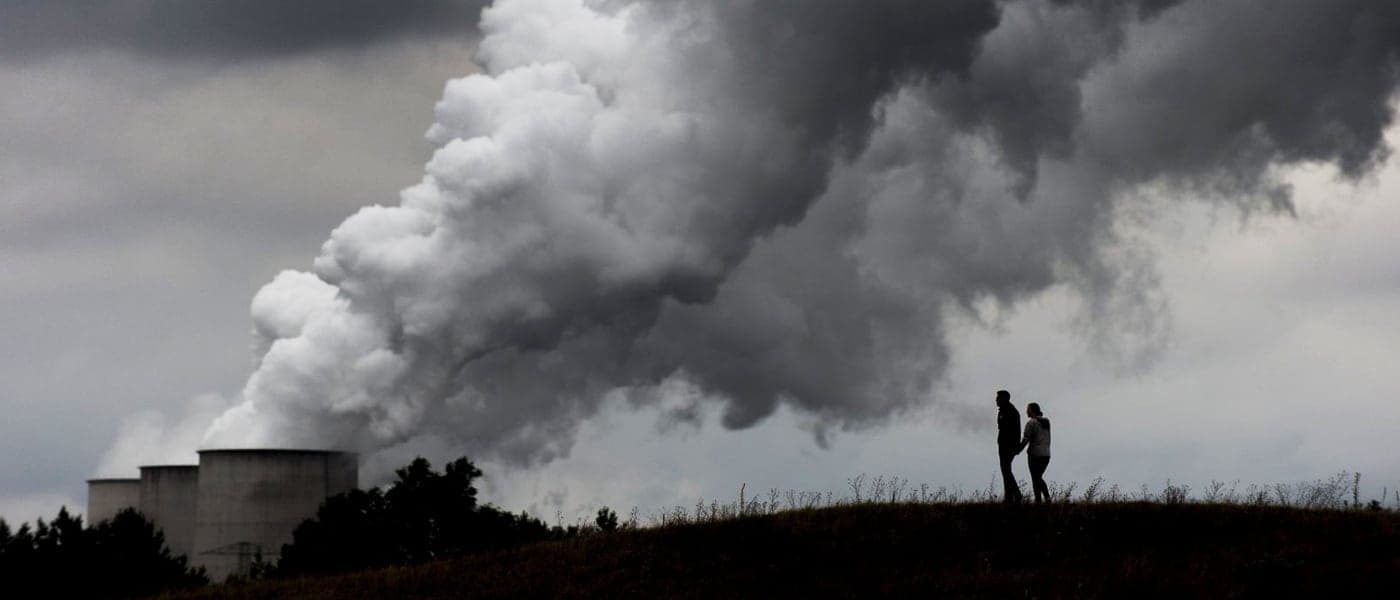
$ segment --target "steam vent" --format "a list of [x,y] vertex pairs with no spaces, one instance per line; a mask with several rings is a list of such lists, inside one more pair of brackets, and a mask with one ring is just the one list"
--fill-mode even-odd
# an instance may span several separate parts
[[140,479],[89,479],[88,521],[95,524],[128,507],[138,509],[163,532],[172,554],[188,556],[194,566],[203,566],[212,581],[222,581],[231,575],[246,575],[256,559],[274,563],[279,559],[282,545],[291,542],[293,529],[304,520],[313,517],[323,501],[328,497],[356,488],[358,483],[358,460],[355,454],[336,451],[251,449],[199,451],[200,465],[157,465],[140,467]]

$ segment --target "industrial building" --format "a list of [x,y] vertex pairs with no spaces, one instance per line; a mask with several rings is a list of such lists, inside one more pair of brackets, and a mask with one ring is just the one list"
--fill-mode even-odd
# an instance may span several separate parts
[[192,556],[196,507],[198,467],[193,465],[140,466],[140,493],[138,509],[158,528],[163,531],[166,544],[174,555]]
[[291,542],[295,526],[313,516],[326,498],[358,487],[358,457],[352,453],[319,450],[223,449],[199,451],[199,465],[156,465],[140,467],[140,479],[89,479],[88,521],[94,524],[110,518],[123,508],[136,508],[162,531],[173,554],[188,556],[193,566],[204,567],[212,581],[222,581],[230,575],[246,575],[256,560],[274,564],[280,557],[281,546]]
[[230,574],[246,572],[256,558],[275,563],[280,556],[281,546],[292,541],[292,532],[303,520],[313,517],[325,498],[356,488],[359,479],[356,455],[338,452],[295,450],[204,450],[199,453],[200,460],[194,538],[194,564],[206,567],[211,580],[218,581]]
[[133,507],[139,507],[140,493],[140,479],[130,478],[99,478],[87,480],[88,487],[87,516],[88,522],[93,524],[110,519],[123,509]]

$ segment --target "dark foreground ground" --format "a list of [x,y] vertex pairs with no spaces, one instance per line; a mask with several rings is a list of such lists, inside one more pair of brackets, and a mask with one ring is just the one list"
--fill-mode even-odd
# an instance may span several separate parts
[[868,505],[793,512],[693,525],[616,532],[411,567],[368,571],[338,577],[210,587],[178,598],[274,598],[659,597],[860,597],[1123,598],[1262,597],[1400,598],[1400,514],[1142,503],[1003,508],[998,505]]

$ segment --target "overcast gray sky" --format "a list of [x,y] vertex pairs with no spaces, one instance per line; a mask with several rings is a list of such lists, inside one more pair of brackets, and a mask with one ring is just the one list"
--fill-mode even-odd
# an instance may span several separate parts
[[[367,458],[367,480],[422,451],[438,461],[469,451],[485,462],[489,500],[547,515],[597,507],[653,509],[734,495],[741,485],[839,492],[855,473],[896,475],[938,486],[985,487],[997,471],[990,430],[995,389],[1042,404],[1057,426],[1050,480],[1083,482],[1101,475],[1126,487],[1175,481],[1295,482],[1358,470],[1371,494],[1400,485],[1389,441],[1400,427],[1400,376],[1400,162],[1383,150],[1400,140],[1393,126],[1396,14],[1365,2],[1143,2],[1141,11],[1092,2],[966,2],[926,16],[939,44],[918,28],[871,38],[863,27],[893,27],[879,18],[855,22],[844,12],[862,3],[830,1],[800,19],[781,1],[764,10],[705,12],[679,0],[631,19],[668,25],[672,10],[706,15],[699,30],[737,53],[672,50],[664,31],[627,42],[657,57],[610,72],[606,44],[570,44],[594,29],[532,39],[521,23],[607,28],[561,10],[570,0],[509,0],[519,14],[556,12],[556,21],[501,15],[488,71],[501,82],[522,63],[572,53],[584,81],[610,81],[645,109],[671,89],[706,108],[732,97],[711,122],[720,142],[783,123],[755,152],[785,157],[789,181],[657,141],[652,157],[608,156],[609,181],[635,181],[620,165],[709,160],[738,175],[702,196],[666,181],[640,181],[663,206],[709,197],[722,214],[697,216],[692,247],[718,248],[707,261],[657,285],[654,302],[609,296],[588,304],[590,328],[537,358],[528,342],[515,362],[486,362],[466,374],[519,371],[472,392],[521,395],[520,406],[469,423],[442,409],[440,422]],[[399,204],[399,191],[419,182],[436,146],[423,133],[457,114],[451,101],[435,116],[447,80],[476,72],[478,2],[326,3],[34,2],[0,4],[0,407],[0,516],[18,522],[84,503],[84,479],[149,448],[195,443],[212,417],[239,400],[257,358],[248,310],[255,293],[285,269],[309,270],[332,230],[363,206]],[[597,394],[562,405],[558,386],[578,385]],[[645,315],[646,335],[618,325],[618,314]],[[856,87],[826,83],[836,72],[869,74]],[[763,212],[749,208],[776,193],[797,198]],[[777,47],[766,33],[786,27],[797,44]],[[666,371],[640,391],[612,389]],[[448,99],[479,107],[487,100],[448,93]],[[899,84],[911,67],[930,80]],[[839,146],[830,156],[790,151]],[[735,55],[773,59],[729,64]]]

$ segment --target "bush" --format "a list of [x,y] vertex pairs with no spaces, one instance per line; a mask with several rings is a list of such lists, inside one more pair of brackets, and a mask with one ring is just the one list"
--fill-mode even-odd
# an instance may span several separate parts
[[610,532],[615,531],[618,527],[618,518],[615,512],[606,507],[598,509],[595,521],[596,526],[603,532]]

